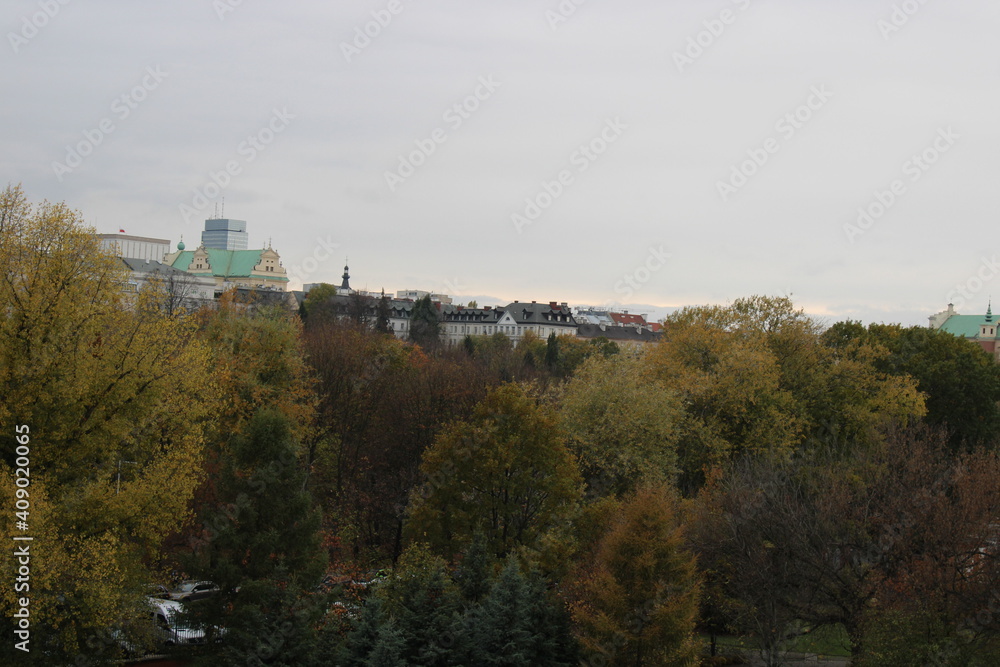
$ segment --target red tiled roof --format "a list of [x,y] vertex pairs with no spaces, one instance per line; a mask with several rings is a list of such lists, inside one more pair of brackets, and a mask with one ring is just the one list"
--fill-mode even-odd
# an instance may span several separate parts
[[610,313],[610,316],[616,323],[624,325],[638,325],[642,326],[647,323],[641,315],[622,313]]

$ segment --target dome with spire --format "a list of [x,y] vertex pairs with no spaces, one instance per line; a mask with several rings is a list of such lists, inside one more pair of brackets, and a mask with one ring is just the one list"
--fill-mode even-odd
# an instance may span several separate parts
[[340,289],[345,291],[349,293],[351,290],[349,283],[349,266],[345,265],[343,274],[342,279],[342,283]]

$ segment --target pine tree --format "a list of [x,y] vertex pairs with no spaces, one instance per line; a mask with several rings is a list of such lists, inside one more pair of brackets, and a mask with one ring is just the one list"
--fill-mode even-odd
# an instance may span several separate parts
[[490,583],[493,573],[494,558],[490,554],[486,540],[481,531],[474,535],[472,542],[465,552],[455,573],[454,578],[460,589],[463,598],[469,603],[477,603],[486,596],[490,589]]
[[557,366],[559,361],[559,342],[556,334],[553,332],[548,335],[547,341],[545,361],[547,366],[550,370],[554,370]]
[[305,592],[313,589],[326,565],[319,534],[320,516],[303,485],[305,472],[300,467],[287,418],[275,412],[261,411],[251,420],[246,435],[236,435],[224,455],[219,491],[220,503],[208,523],[212,538],[194,557],[189,570],[220,585],[221,593],[192,606],[191,616],[203,625],[226,628],[225,639],[210,664],[304,664],[315,647],[313,628],[323,606],[312,603]]
[[440,326],[438,310],[427,295],[415,302],[411,313],[410,324],[410,340],[425,349],[433,349],[437,347],[440,341]]
[[558,611],[559,602],[547,595],[543,578],[524,574],[513,555],[492,585],[487,597],[467,614],[466,621],[470,629],[469,664],[519,667],[557,666],[574,664],[575,645],[569,632],[568,619]]
[[377,305],[376,316],[375,331],[379,333],[393,333],[390,321],[391,314],[389,300],[386,296],[383,288]]
[[417,544],[406,550],[400,558],[397,568],[388,579],[379,585],[376,595],[384,601],[386,610],[399,629],[404,645],[402,654],[408,665],[443,666],[453,664],[450,659],[461,639],[460,614],[462,603],[458,589],[452,580],[443,559],[432,555],[425,545]]

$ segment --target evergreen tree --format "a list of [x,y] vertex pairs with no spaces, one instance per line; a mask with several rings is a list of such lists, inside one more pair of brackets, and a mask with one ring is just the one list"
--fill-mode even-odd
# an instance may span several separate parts
[[452,580],[443,559],[432,555],[426,546],[417,544],[411,547],[401,556],[396,570],[379,587],[375,594],[384,602],[386,611],[397,627],[403,642],[402,655],[408,665],[450,665],[454,650],[461,639],[460,614],[462,603],[458,589]]
[[410,340],[426,349],[435,349],[440,341],[440,326],[438,310],[427,295],[416,301],[411,313],[410,326]]
[[383,646],[381,650],[384,656],[388,644],[392,643],[390,633],[399,638],[399,634],[385,611],[385,605],[379,596],[371,596],[367,601],[357,621],[349,634],[337,664],[347,667],[365,667],[368,663],[369,658],[373,656],[376,646],[381,642]]
[[570,635],[566,616],[558,611],[556,604],[545,591],[544,581],[539,577],[528,577],[522,572],[516,559],[512,555],[492,586],[487,597],[467,614],[467,623],[470,629],[468,664],[529,667],[569,665],[574,664],[575,645]]
[[482,532],[477,532],[474,536],[471,544],[466,550],[456,571],[454,577],[464,599],[470,603],[477,603],[489,593],[494,559],[490,553],[487,542]]
[[209,541],[193,556],[190,570],[199,577],[217,583],[221,592],[192,606],[191,617],[204,626],[226,628],[225,641],[215,649],[207,664],[257,664],[294,665],[306,663],[315,647],[313,627],[323,607],[312,603],[305,591],[312,590],[326,564],[319,535],[320,517],[303,485],[305,472],[300,468],[287,417],[275,412],[263,411],[253,417],[245,435],[235,435],[223,457],[217,509],[209,515]]
[[377,305],[375,329],[377,333],[393,333],[390,322],[390,316],[391,316],[389,300],[386,296],[383,288]]
[[402,654],[405,647],[405,641],[401,631],[390,622],[380,627],[374,647],[369,658],[364,664],[368,667],[408,667],[409,663],[403,658]]
[[548,334],[545,359],[547,367],[551,370],[555,369],[559,360],[559,343],[558,338],[554,332]]

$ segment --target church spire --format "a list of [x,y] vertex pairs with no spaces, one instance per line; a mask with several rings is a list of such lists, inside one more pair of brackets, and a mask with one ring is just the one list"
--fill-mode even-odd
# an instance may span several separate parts
[[348,292],[351,290],[349,283],[349,268],[345,263],[344,272],[342,278],[341,290]]

